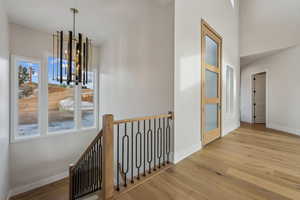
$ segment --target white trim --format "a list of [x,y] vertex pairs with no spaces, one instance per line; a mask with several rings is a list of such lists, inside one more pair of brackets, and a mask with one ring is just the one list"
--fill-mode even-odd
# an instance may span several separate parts
[[13,196],[27,192],[32,190],[49,184],[60,180],[65,178],[68,177],[68,171],[66,171],[64,172],[59,174],[46,178],[40,180],[33,183],[21,186],[14,188],[10,191],[10,196]]
[[71,130],[56,132],[51,133],[47,133],[47,135],[37,136],[27,136],[19,138],[18,138],[14,141],[11,142],[12,144],[25,142],[35,140],[47,138],[54,137],[56,137],[69,134],[90,134],[97,133],[100,131],[94,127],[92,128],[84,128],[80,130]]
[[[10,130],[11,128],[10,143],[24,142],[28,140],[44,138],[51,136],[55,136],[65,134],[75,134],[80,133],[86,131],[91,132],[95,132],[99,131],[99,90],[100,90],[98,80],[99,82],[99,72],[98,67],[93,67],[93,71],[94,101],[94,126],[90,127],[82,127],[80,106],[81,94],[80,86],[74,86],[74,92],[75,100],[77,109],[75,109],[74,118],[75,124],[75,128],[73,129],[51,132],[48,131],[48,106],[44,106],[45,104],[48,105],[48,58],[53,55],[45,53],[43,57],[42,61],[33,58],[13,55],[10,56],[10,79],[10,96],[11,100],[10,113]],[[18,60],[22,61],[26,61],[39,64],[40,67],[39,72],[38,82],[39,86],[38,105],[38,135],[27,136],[23,137],[18,137],[18,98],[18,87],[17,80],[18,80],[16,64]]]
[[[225,77],[223,77],[225,81],[225,106],[224,115],[228,118],[233,118],[235,114],[235,110],[236,108],[235,104],[236,90],[236,72],[235,68],[231,65],[230,64],[226,64],[225,71]],[[232,78],[233,83],[230,95],[230,99],[228,99],[227,88],[229,83],[227,78],[227,71],[229,67],[232,71],[232,75],[231,80]],[[227,108],[228,110],[228,100],[230,100],[229,102],[230,104],[230,108],[228,112]]]
[[268,69],[262,69],[251,73],[250,76],[250,107],[251,105],[250,114],[250,123],[254,123],[253,118],[253,97],[252,93],[253,85],[253,76],[256,74],[264,72],[266,73],[266,125],[268,128],[269,124],[269,73]]
[[223,128],[225,129],[221,132],[223,133],[222,136],[223,137],[227,135],[240,127],[240,122],[237,123],[227,128]]
[[[40,95],[41,93],[40,100],[40,113],[39,113],[41,116],[41,136],[45,136],[47,135],[48,127],[48,66],[47,68],[48,64],[47,56],[45,56],[45,55],[47,55],[45,52],[44,58],[43,56],[42,67],[42,75],[41,79],[46,81],[42,81],[41,85],[42,89]],[[43,106],[43,102],[45,105],[47,106]]]
[[276,124],[272,123],[268,123],[270,124],[266,127],[269,128],[271,128],[272,129],[281,131],[289,133],[295,135],[300,136],[300,129],[291,128],[289,127],[283,126]]
[[202,149],[202,145],[200,143],[195,145],[194,145],[182,151],[177,153],[175,151],[174,156],[173,163],[176,164],[182,160],[188,157],[192,154],[196,152],[201,150]]
[[[41,61],[33,58],[20,56],[12,55],[11,55],[10,76],[11,77],[10,84],[11,88],[10,86],[11,93],[10,91],[11,99],[10,110],[11,120],[10,124],[11,128],[10,142],[12,143],[16,141],[17,140],[18,130],[18,97],[18,90],[19,90],[17,82],[18,80],[18,69],[16,69],[17,65],[16,67],[17,62],[15,61],[25,61],[33,63],[38,64],[40,68],[39,70],[38,77],[38,89],[39,87],[38,104],[39,108],[38,109],[40,109],[40,99],[41,93],[40,95],[41,87],[41,72],[43,67]],[[41,131],[41,116],[39,110],[38,110],[39,114],[38,115],[38,133],[42,132]],[[29,138],[41,136],[39,135],[33,135],[35,136],[29,136],[31,137]]]

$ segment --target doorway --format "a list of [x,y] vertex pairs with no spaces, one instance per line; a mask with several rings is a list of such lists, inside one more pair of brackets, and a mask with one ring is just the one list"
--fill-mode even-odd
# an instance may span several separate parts
[[202,87],[201,102],[201,118],[202,140],[202,144],[206,145],[221,137],[221,99],[222,95],[221,90],[222,54],[222,37],[211,27],[202,19],[201,50],[202,79],[201,83]]
[[260,73],[254,74],[252,78],[252,120],[254,124],[266,124],[266,89],[267,91],[266,84],[266,72],[262,72]]

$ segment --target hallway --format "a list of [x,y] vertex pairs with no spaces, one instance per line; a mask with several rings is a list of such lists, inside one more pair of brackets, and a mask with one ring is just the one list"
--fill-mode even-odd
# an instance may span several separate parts
[[[206,147],[200,152],[194,154],[178,164],[140,186],[120,196],[118,199],[127,200],[183,200],[181,199],[190,200],[247,200],[254,199],[258,200],[267,199],[277,200],[300,199],[300,149],[298,148],[300,144],[300,137],[295,136],[281,132],[267,129],[262,125],[257,125],[253,126],[243,123],[241,127],[230,134]],[[44,187],[20,196],[12,200],[67,200],[68,194],[67,181],[65,180]]]

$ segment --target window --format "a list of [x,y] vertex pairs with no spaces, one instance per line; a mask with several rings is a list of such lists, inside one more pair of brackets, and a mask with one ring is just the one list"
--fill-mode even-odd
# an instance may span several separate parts
[[95,124],[95,101],[94,103],[95,98],[95,94],[94,83],[95,83],[94,78],[94,72],[89,72],[88,75],[89,82],[86,86],[82,86],[81,91],[81,126],[85,128],[88,127],[93,127]]
[[227,65],[226,72],[226,111],[227,113],[231,113],[233,112],[234,102],[234,71],[232,67],[228,66]]
[[[16,103],[11,106],[12,116],[11,125],[13,132],[12,137],[12,141],[34,137],[44,136],[48,134],[67,132],[77,132],[83,129],[95,129],[99,126],[96,119],[98,106],[97,105],[97,71],[96,67],[91,68],[88,73],[89,80],[88,84],[84,86],[72,84],[70,85],[61,85],[58,80],[53,79],[53,73],[56,73],[55,69],[51,66],[56,63],[58,59],[51,57],[47,57],[46,67],[41,66],[41,62],[19,57],[12,56],[12,81],[11,85],[12,89],[12,100]],[[64,65],[68,62],[64,60]]]
[[[52,57],[48,57],[48,132],[55,132],[75,129],[75,101],[76,103],[75,94],[76,88],[74,84],[68,85],[61,85],[59,81],[53,78],[55,77],[52,75],[58,72],[55,67],[53,69],[53,63],[54,65],[58,64],[58,59]],[[67,60],[63,60],[63,66],[67,65]]]
[[40,63],[38,62],[21,59],[17,59],[15,63],[15,72],[14,76],[15,82],[14,86],[15,104],[13,104],[16,111],[14,117],[15,115],[15,124],[14,128],[16,133],[16,137],[35,136],[39,134],[39,102],[40,80]]

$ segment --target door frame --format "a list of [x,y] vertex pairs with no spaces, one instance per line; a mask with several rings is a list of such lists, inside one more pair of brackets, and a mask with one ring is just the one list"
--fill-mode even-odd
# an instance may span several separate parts
[[263,70],[259,70],[252,72],[251,71],[250,78],[250,109],[250,123],[253,124],[254,124],[253,115],[253,90],[252,92],[253,86],[253,79],[254,75],[261,73],[266,73],[266,127],[269,127],[269,73],[268,69],[261,69]]
[[[217,33],[204,19],[201,19],[201,88],[201,105],[200,109],[201,115],[201,140],[202,146],[204,146],[222,137],[222,52],[223,40],[222,36]],[[206,69],[204,61],[205,60],[204,55],[205,57],[204,49],[205,45],[205,35],[207,35],[207,31],[211,34],[211,38],[219,40],[218,59],[219,70],[218,93],[220,101],[219,104],[218,120],[219,132],[219,136],[216,138],[210,141],[206,142],[204,137],[205,131],[205,107],[206,103],[205,98],[205,71]]]

